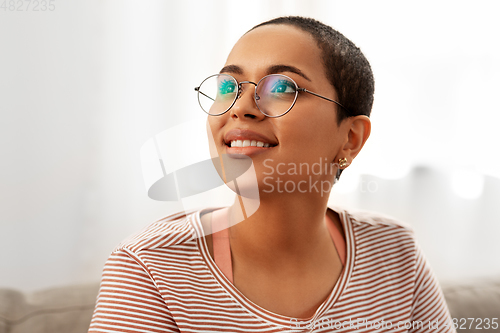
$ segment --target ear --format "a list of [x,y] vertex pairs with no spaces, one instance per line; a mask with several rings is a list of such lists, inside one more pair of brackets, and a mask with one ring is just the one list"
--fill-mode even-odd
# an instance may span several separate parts
[[337,160],[340,158],[347,158],[348,164],[349,165],[361,150],[368,138],[370,134],[371,130],[371,121],[367,116],[363,115],[358,115],[360,116],[350,117],[344,120],[344,122],[341,126],[345,132],[345,142],[338,153]]

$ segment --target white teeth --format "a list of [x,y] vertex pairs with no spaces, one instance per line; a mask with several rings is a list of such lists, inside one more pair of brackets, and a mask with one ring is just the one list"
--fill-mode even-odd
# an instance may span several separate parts
[[230,142],[230,147],[247,147],[251,146],[258,147],[262,147],[266,148],[271,146],[270,145],[269,143],[265,143],[261,141],[251,140],[234,140]]
[[231,147],[242,147],[242,140],[234,140],[232,141],[231,142]]

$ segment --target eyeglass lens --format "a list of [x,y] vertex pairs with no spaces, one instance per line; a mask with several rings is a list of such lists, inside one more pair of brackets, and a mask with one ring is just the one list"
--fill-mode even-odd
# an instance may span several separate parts
[[[296,99],[297,93],[297,86],[294,81],[287,77],[279,74],[267,75],[259,81],[255,90],[254,98],[257,105],[261,112],[269,116],[274,117],[282,115],[288,111],[293,105]],[[211,115],[220,115],[224,113],[233,106],[237,98],[238,92],[238,83],[232,76],[225,74],[216,74],[205,79],[200,86],[198,90],[198,97],[200,105],[205,112]]]

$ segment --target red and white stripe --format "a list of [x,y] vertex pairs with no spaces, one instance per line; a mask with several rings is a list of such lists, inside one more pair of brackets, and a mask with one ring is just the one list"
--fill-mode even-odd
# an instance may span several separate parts
[[104,268],[102,282],[89,332],[320,332],[455,332],[448,310],[438,283],[421,252],[409,227],[383,216],[335,209],[341,218],[346,238],[347,254],[346,265],[331,294],[310,319],[291,318],[273,313],[256,305],[235,288],[215,264],[209,254],[199,217],[199,212],[174,215],[153,223],[140,233],[123,242],[110,256]]

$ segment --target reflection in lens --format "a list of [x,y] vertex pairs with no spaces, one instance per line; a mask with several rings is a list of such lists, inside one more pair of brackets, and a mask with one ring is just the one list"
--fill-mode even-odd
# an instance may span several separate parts
[[218,115],[223,113],[231,106],[235,99],[238,90],[237,83],[233,77],[225,74],[218,74],[209,77],[203,81],[198,90],[198,98],[200,105],[204,111],[212,115]]
[[258,105],[261,111],[270,116],[278,116],[287,112],[294,102],[297,94],[297,86],[294,81],[287,77],[282,75],[277,74],[275,75],[270,75],[265,77],[259,82],[256,93],[259,97],[258,101]]

